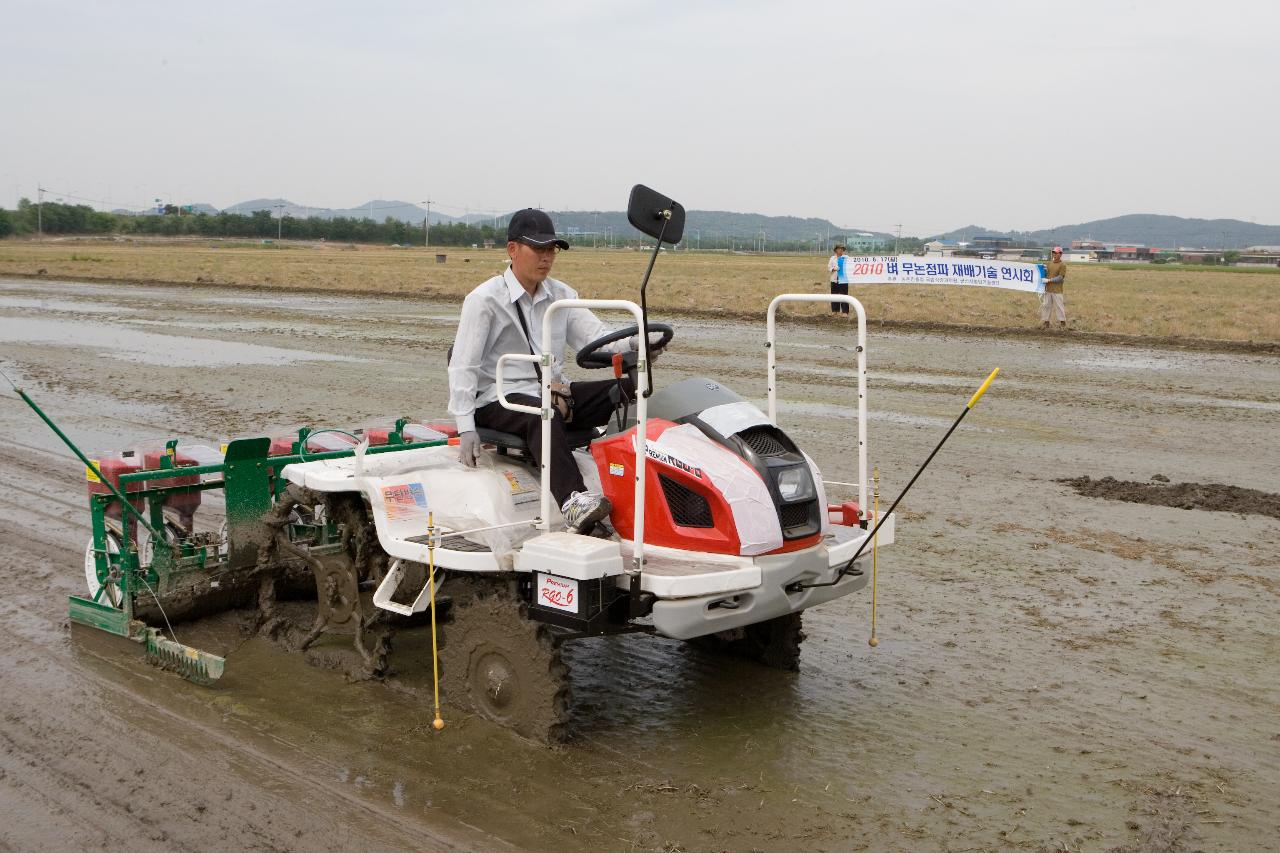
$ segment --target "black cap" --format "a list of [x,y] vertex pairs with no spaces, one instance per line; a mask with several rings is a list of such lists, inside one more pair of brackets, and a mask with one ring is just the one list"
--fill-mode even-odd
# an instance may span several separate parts
[[569,249],[568,242],[556,236],[551,218],[543,211],[531,208],[526,208],[513,214],[508,226],[507,241],[517,241],[533,246],[542,247],[554,244],[562,249]]

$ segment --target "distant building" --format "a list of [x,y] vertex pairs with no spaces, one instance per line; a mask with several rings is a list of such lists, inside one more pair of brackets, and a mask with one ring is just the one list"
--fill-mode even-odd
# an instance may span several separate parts
[[884,240],[870,233],[864,232],[854,232],[845,237],[843,241],[849,254],[863,254],[884,248]]
[[925,254],[932,256],[942,256],[944,257],[954,255],[963,245],[954,241],[938,240],[934,240],[924,244]]
[[972,248],[979,250],[992,250],[996,251],[1008,248],[1012,242],[1012,238],[993,235],[985,235],[981,237],[974,237],[969,241]]
[[1251,246],[1241,252],[1238,261],[1240,265],[1259,266],[1280,266],[1280,246]]

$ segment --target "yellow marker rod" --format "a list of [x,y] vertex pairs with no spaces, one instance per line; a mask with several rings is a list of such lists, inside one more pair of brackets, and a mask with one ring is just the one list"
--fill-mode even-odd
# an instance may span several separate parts
[[836,579],[832,583],[837,582],[846,574],[852,570],[855,562],[875,536],[885,519],[891,516],[897,505],[923,472],[967,414],[986,391],[999,372],[999,368],[995,368],[971,398],[951,426],[884,515],[876,524],[871,533],[837,575]]
[[878,540],[878,526],[879,473],[877,467],[873,472],[873,509],[872,513],[873,523],[872,572],[872,596],[871,635],[868,642],[871,647],[877,647],[879,642],[876,632],[877,621],[878,587],[878,569],[877,562]]
[[433,513],[428,513],[428,536],[429,574],[428,578],[429,590],[429,603],[431,618],[433,670],[433,685],[435,718],[432,726],[437,730],[443,729],[445,725],[440,713],[437,629],[434,572],[434,562],[435,530],[433,520]]
[[977,403],[987,390],[1001,369],[997,367],[991,373],[970,399],[965,408],[972,409]]

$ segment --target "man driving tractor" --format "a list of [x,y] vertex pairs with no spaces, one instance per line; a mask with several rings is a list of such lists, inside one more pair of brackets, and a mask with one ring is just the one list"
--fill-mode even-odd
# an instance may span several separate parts
[[[550,215],[529,207],[514,214],[509,222],[507,250],[511,263],[504,273],[482,283],[465,297],[448,371],[450,387],[449,410],[457,422],[461,463],[474,468],[483,446],[477,427],[511,433],[524,439],[535,462],[541,467],[541,416],[505,409],[497,399],[496,373],[499,356],[507,353],[539,353],[547,309],[554,301],[577,298],[576,290],[549,276],[558,251],[570,248],[568,242],[556,236]],[[588,534],[612,509],[607,497],[587,490],[568,443],[567,426],[578,430],[605,425],[618,402],[616,388],[627,402],[634,398],[635,388],[631,378],[566,383],[563,369],[565,346],[577,350],[608,333],[607,327],[587,308],[574,308],[553,313],[551,331],[553,418],[549,421],[551,430],[550,489],[571,532]],[[518,362],[503,372],[509,402],[541,406],[541,368],[533,362]],[[624,353],[639,349],[637,335],[600,348],[605,351]]]

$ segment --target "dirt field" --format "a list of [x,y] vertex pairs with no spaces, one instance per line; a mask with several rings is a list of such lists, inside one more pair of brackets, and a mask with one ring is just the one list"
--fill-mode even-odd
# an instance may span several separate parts
[[[430,249],[287,242],[264,245],[242,241],[168,240],[51,239],[41,242],[7,240],[0,243],[0,275],[185,284],[239,284],[273,290],[406,296],[459,301],[481,279],[503,269],[506,251],[444,247]],[[1134,337],[1187,346],[1213,340],[1247,351],[1280,352],[1280,270],[1111,266],[1085,263],[1069,265],[1067,303],[1073,332],[1111,343]],[[760,255],[666,251],[648,291],[649,301],[710,317],[753,320],[763,315],[772,297],[784,292],[828,292],[825,255]],[[855,286],[875,324],[908,329],[967,328],[1008,335],[1036,335],[1038,298],[1035,294],[984,288]],[[556,259],[556,274],[584,292],[600,298],[633,298],[650,256],[640,251],[575,248]],[[795,314],[820,314],[821,305],[788,308]]]
[[[1266,851],[1280,848],[1280,522],[1272,511],[1280,475],[1280,361],[1274,355],[1115,345],[1065,336],[1023,337],[873,329],[869,345],[870,458],[881,471],[884,502],[895,497],[992,366],[1003,372],[899,509],[898,542],[879,553],[879,647],[868,647],[870,596],[848,597],[808,612],[801,672],[792,675],[721,660],[675,642],[630,636],[571,645],[574,740],[552,751],[446,709],[447,729],[433,732],[429,703],[392,683],[353,683],[240,631],[235,618],[174,627],[182,641],[230,644],[227,676],[214,688],[199,688],[153,668],[100,636],[67,628],[66,595],[82,592],[87,519],[83,469],[3,382],[0,422],[9,438],[0,463],[0,764],[0,850],[379,850],[750,851]],[[180,286],[170,288],[0,280],[0,365],[88,450],[176,436],[208,442],[281,427],[357,425],[370,417],[445,413],[444,349],[457,321],[453,303]],[[832,479],[852,479],[853,338],[844,322],[791,323],[779,351],[780,421]],[[655,319],[674,319],[679,336],[654,371],[659,384],[705,374],[758,401],[764,397],[763,322],[672,317],[650,293]]]

